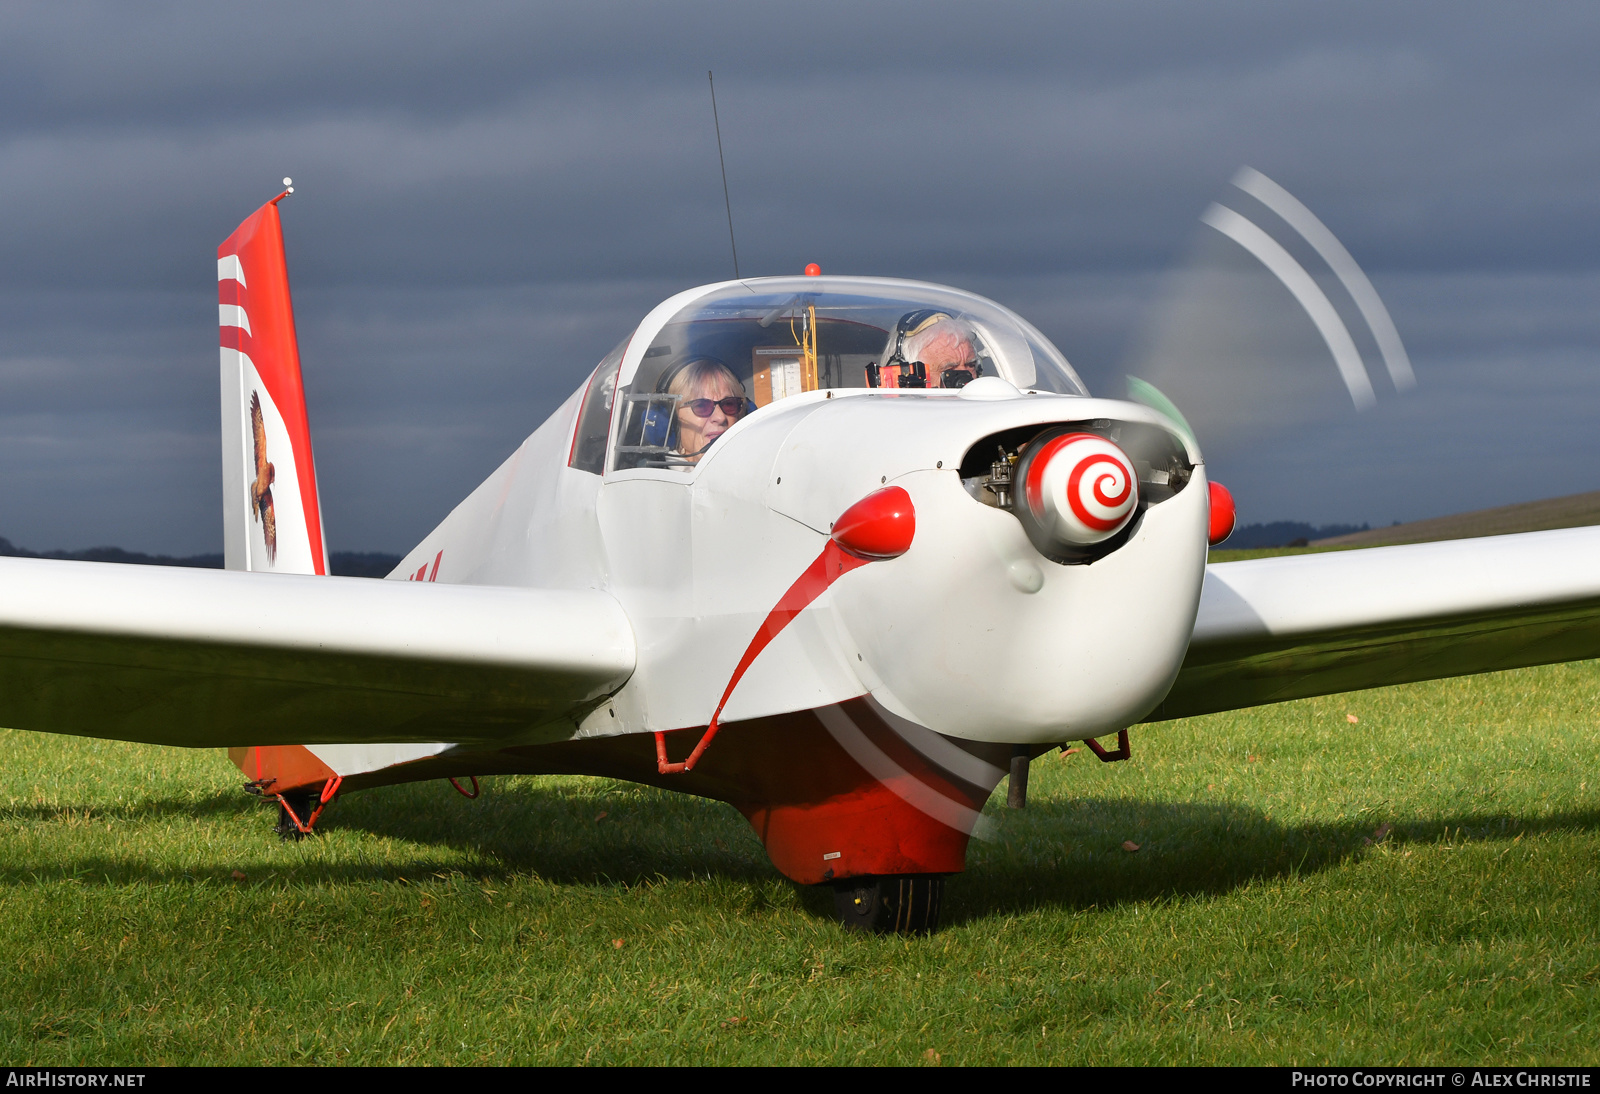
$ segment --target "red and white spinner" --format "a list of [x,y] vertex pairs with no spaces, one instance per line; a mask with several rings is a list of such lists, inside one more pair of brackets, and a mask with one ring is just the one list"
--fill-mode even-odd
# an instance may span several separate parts
[[1138,506],[1138,478],[1132,462],[1119,446],[1103,436],[1081,432],[1071,432],[1043,438],[1029,446],[1017,468],[1018,495],[1014,507],[1036,545],[1046,556],[1077,556],[1119,534],[1133,518]]

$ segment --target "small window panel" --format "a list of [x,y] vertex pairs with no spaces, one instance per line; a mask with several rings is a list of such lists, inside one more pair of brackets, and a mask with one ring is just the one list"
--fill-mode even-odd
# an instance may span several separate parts
[[602,360],[591,377],[579,412],[569,464],[572,468],[596,474],[603,472],[616,392],[618,373],[623,357],[631,339],[631,334]]

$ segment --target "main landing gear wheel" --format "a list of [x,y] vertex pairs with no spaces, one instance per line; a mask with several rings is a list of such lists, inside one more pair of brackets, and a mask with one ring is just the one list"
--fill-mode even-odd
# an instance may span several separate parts
[[944,875],[899,875],[895,876],[868,876],[845,879],[834,884],[835,915],[846,928],[881,933],[927,933],[937,929],[945,882]]

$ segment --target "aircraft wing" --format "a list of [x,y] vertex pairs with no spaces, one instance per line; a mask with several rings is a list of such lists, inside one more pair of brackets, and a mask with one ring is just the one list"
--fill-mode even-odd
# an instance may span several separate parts
[[523,589],[8,558],[0,559],[0,726],[174,745],[205,746],[568,738],[573,728],[566,715],[581,713],[625,682],[635,668],[635,637],[621,606],[604,591]]
[[1494,537],[1221,563],[1208,566],[1192,642],[1173,689],[1147,720],[1162,720],[1331,693],[1531,665],[1600,657],[1600,526]]

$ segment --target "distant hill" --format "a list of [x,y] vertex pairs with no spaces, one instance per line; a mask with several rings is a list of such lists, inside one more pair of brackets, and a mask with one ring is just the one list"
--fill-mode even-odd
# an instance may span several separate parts
[[[1378,528],[1338,524],[1316,526],[1305,523],[1283,521],[1243,525],[1236,529],[1223,546],[1229,551],[1284,547],[1362,547],[1468,538],[1600,524],[1600,490]],[[0,536],[0,556],[47,558],[79,561],[221,569],[224,557],[219,553],[179,557],[141,553],[108,546],[75,551],[56,550],[40,552],[19,547]],[[385,578],[400,562],[402,555],[380,552],[330,551],[330,569],[335,576]]]
[[1319,547],[1345,546],[1364,547],[1481,537],[1600,524],[1600,491],[1596,491],[1470,512],[1381,528],[1337,534],[1312,540],[1312,545]]
[[[0,537],[0,556],[59,559],[63,560],[219,569],[223,567],[223,555],[219,553],[180,557],[133,552],[114,547],[96,547],[78,551],[57,550],[38,552],[14,545],[7,539]],[[337,576],[380,578],[387,576],[399,563],[402,556],[379,552],[334,551],[329,554],[330,571]]]
[[1305,523],[1280,521],[1239,526],[1228,538],[1225,545],[1228,550],[1240,550],[1292,546],[1304,546],[1308,542],[1326,537],[1335,537],[1353,533],[1364,533],[1369,525],[1348,525],[1338,524],[1314,526]]

